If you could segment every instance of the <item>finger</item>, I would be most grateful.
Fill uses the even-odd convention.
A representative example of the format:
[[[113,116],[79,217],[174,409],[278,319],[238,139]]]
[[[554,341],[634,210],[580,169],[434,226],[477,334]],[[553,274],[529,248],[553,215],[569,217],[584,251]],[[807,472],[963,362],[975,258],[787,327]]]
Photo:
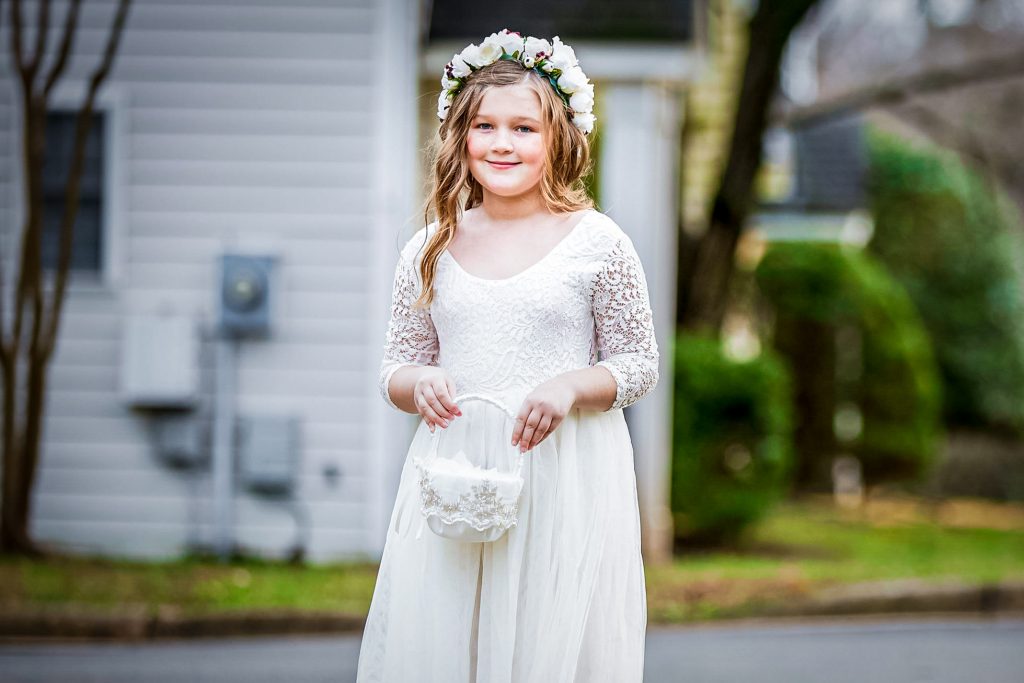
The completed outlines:
[[[446,385],[436,389],[436,395],[440,403],[448,415],[449,419],[452,419],[459,414],[458,408],[450,396],[447,385]]]
[[[441,422],[444,427],[448,427],[448,420],[454,418],[444,407],[434,392],[433,387],[429,387],[423,391],[429,405],[440,418]]]
[[[527,450],[530,450],[540,443],[546,435],[551,421],[550,416],[543,416],[538,424]]]
[[[512,445],[514,446],[520,443],[525,425],[527,416],[529,411],[524,407],[517,416],[515,422],[512,439]]]
[[[451,397],[449,408],[455,415],[460,416],[462,415],[461,410],[455,402],[454,398],[457,394],[453,381],[449,377],[445,377],[445,381],[446,397]]]
[[[520,448],[521,452],[527,450],[537,426],[539,422],[538,414],[535,410],[529,416],[524,427],[522,440],[520,444]]]
[[[432,433],[436,424],[442,424],[442,418],[433,410],[425,396],[421,393],[416,399],[416,405],[419,412],[427,422]]]
[[[549,416],[545,416],[541,420],[537,427],[537,429],[529,446],[528,450],[533,448],[538,444],[546,437],[553,419]]]

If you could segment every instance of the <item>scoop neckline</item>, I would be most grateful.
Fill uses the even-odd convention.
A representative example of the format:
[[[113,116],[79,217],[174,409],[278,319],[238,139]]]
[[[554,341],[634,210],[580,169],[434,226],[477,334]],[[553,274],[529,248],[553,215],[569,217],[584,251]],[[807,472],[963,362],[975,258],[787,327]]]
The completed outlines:
[[[569,232],[550,249],[540,259],[524,269],[510,276],[502,278],[487,278],[475,275],[465,270],[449,252],[447,248],[442,252],[459,272],[471,279],[483,282],[496,283],[502,283],[512,281],[524,275],[537,268],[551,258],[581,227],[593,214],[598,213],[596,209],[588,208],[583,216]]]

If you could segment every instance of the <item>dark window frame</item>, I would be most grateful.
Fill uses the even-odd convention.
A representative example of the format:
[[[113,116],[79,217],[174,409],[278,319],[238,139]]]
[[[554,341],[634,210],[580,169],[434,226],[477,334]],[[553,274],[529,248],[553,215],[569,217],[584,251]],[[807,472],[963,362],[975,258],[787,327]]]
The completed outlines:
[[[105,206],[109,193],[105,180],[105,174],[110,161],[107,157],[107,139],[110,133],[109,117],[104,109],[94,109],[92,125],[88,136],[80,189],[79,203],[71,262],[69,267],[72,277],[84,275],[88,278],[102,278],[105,269],[104,258],[107,237],[105,225]],[[43,234],[42,265],[45,272],[55,272],[59,245],[59,228],[64,209],[66,181],[72,158],[77,109],[56,106],[47,112],[46,125],[46,148],[43,171],[44,230]]]

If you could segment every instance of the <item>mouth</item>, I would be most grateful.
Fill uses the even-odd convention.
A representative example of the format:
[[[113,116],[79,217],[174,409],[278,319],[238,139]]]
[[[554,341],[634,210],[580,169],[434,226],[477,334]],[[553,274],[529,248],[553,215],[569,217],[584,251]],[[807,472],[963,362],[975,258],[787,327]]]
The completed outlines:
[[[511,168],[519,164],[517,162],[514,163],[510,162],[498,162],[488,161],[489,164],[498,169],[506,169]]]

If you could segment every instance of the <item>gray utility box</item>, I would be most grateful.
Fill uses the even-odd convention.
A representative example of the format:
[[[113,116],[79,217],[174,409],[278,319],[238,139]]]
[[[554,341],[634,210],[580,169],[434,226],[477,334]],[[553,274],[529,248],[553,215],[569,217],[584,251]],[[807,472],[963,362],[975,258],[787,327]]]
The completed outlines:
[[[199,401],[199,345],[197,329],[193,318],[184,315],[158,314],[133,314],[126,318],[123,329],[120,374],[120,392],[122,400],[130,407],[144,409],[194,409]]]
[[[196,411],[191,412],[162,412],[152,419],[157,451],[162,458],[176,468],[185,469],[208,467],[210,458],[212,426],[210,420]]]
[[[219,294],[217,298],[220,328],[223,333],[230,336],[266,337],[270,334],[272,311],[273,276],[275,256],[235,254],[221,254]]]
[[[238,419],[238,437],[237,444],[239,460],[238,473],[241,484],[256,492],[274,495],[292,494],[296,484],[299,462],[299,418],[290,416],[245,416]]]

